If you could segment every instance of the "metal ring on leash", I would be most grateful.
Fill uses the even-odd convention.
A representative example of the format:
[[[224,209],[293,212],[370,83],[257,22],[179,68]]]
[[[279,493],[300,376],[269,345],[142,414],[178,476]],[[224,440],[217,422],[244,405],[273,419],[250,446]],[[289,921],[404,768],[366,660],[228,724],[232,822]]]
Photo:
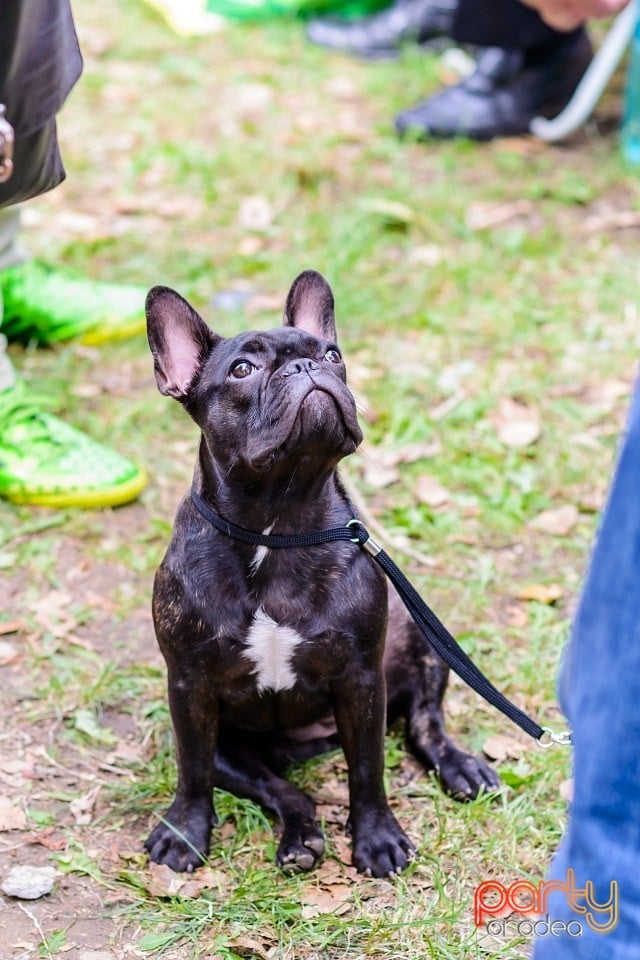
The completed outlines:
[[[571,731],[566,730],[555,733],[550,727],[543,727],[543,735],[537,741],[538,746],[542,749],[548,749],[556,745],[560,745],[564,746],[571,745],[572,741],[572,736]]]
[[[382,551],[382,547],[369,535],[363,523],[359,519],[355,518],[347,522],[346,527],[358,526],[368,535],[367,539],[363,541],[360,537],[352,537],[351,542],[360,544],[366,552],[375,557]]]

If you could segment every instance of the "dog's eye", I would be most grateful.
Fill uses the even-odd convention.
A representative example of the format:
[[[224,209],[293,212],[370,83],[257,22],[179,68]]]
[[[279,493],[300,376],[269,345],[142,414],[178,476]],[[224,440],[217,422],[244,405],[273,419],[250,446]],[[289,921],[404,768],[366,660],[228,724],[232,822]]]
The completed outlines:
[[[342,363],[342,358],[339,352],[336,348],[329,348],[325,354],[324,359],[331,363]]]
[[[238,360],[232,367],[229,375],[236,379],[242,379],[248,377],[256,368],[253,364],[246,360]]]

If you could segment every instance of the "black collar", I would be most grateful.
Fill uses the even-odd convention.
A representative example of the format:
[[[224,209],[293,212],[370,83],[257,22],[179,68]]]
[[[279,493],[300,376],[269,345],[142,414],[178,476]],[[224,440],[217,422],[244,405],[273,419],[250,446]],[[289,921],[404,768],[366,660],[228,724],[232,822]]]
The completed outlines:
[[[211,509],[199,494],[192,488],[191,499],[201,516],[220,532],[231,538],[253,546],[264,546],[273,549],[284,549],[313,546],[335,541],[350,541],[361,545],[374,556],[381,549],[371,538],[363,524],[357,519],[353,519],[343,526],[299,535],[271,535],[248,530],[225,519]]]

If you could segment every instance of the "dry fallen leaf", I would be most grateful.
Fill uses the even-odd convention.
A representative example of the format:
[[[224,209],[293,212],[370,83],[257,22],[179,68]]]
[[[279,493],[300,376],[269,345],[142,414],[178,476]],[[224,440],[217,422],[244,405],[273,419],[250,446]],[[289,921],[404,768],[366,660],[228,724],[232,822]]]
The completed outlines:
[[[265,239],[255,235],[246,235],[239,240],[238,247],[238,253],[243,256],[250,257],[254,256],[265,246]]]
[[[356,868],[334,859],[324,859],[314,873],[314,876],[317,882],[324,887],[327,886],[339,885],[348,882],[357,882],[359,875]],[[342,818],[341,823],[344,824],[345,817],[344,808],[342,808]]]
[[[539,427],[534,421],[522,421],[502,425],[499,429],[498,434],[502,443],[511,448],[518,448],[528,446],[534,443],[540,437],[540,431]]]
[[[627,398],[631,392],[631,384],[625,381],[613,378],[609,378],[590,385],[583,398],[585,403],[595,407],[600,415],[613,411],[621,399]]]
[[[524,754],[526,750],[526,745],[522,742],[511,736],[502,734],[497,734],[487,738],[484,742],[482,748],[483,752],[490,758],[496,761],[501,762],[509,758],[516,760],[520,759]]]
[[[505,608],[504,613],[504,619],[507,625],[517,628],[521,628],[527,625],[529,618],[527,611],[523,606],[517,603],[508,603]]]
[[[395,462],[393,452],[378,446],[366,446],[361,452],[363,467],[363,479],[366,484],[377,489],[381,489],[392,484],[401,478]]]
[[[324,888],[308,889],[305,895],[306,902],[302,908],[302,919],[311,919],[328,913],[341,914],[349,910],[349,901],[353,892],[353,886],[346,884],[335,884]]]
[[[576,506],[572,504],[566,504],[559,507],[550,509],[542,512],[532,520],[528,524],[532,528],[551,535],[560,537],[568,535],[579,520],[579,512]]]
[[[87,792],[71,801],[69,805],[72,814],[77,825],[87,825],[92,822],[93,814],[98,794],[100,790],[100,785],[96,785]]]
[[[116,764],[120,761],[139,763],[143,760],[145,751],[141,742],[125,740],[120,738],[112,751],[106,756],[106,762],[110,764]]]
[[[398,470],[393,467],[385,467],[383,464],[370,463],[366,464],[363,476],[364,481],[367,485],[376,489],[382,489],[391,485],[399,480],[400,476]]]
[[[265,84],[257,82],[245,82],[234,86],[225,104],[227,108],[238,116],[245,118],[256,118],[262,116],[265,110],[273,100],[273,91],[271,87]]]
[[[437,376],[436,384],[439,391],[444,394],[449,396],[458,394],[462,392],[476,369],[476,364],[470,357],[444,367]]]
[[[249,937],[237,937],[230,940],[228,944],[233,950],[233,953],[241,957],[253,958],[257,957],[261,960],[269,960],[271,954],[269,951],[269,947]]]
[[[594,488],[586,490],[580,494],[578,506],[580,511],[584,513],[597,513],[603,508],[606,494],[604,490]]]
[[[336,132],[343,141],[348,139],[353,141],[359,143],[371,132],[363,118],[362,111],[355,106],[346,106],[346,105],[336,111],[333,116]]]
[[[352,865],[352,848],[351,841],[344,833],[340,833],[334,836],[334,846],[335,852],[339,860],[346,866]],[[344,825],[345,820],[344,807],[341,807],[338,822]]]
[[[440,507],[450,502],[450,493],[439,482],[436,478],[426,474],[420,476],[417,481],[415,491],[419,502],[424,503],[431,507]]]
[[[202,867],[195,873],[186,875],[185,882],[180,890],[179,895],[184,898],[198,898],[204,890],[217,890],[221,892],[224,888],[225,877],[221,872],[210,867]]]
[[[259,195],[252,195],[244,199],[241,204],[238,214],[238,221],[240,226],[248,230],[259,232],[263,232],[269,229],[274,219],[274,212],[272,207],[266,197]]]
[[[441,453],[441,443],[438,437],[434,437],[432,440],[407,444],[399,448],[396,452],[396,463],[403,463],[401,464],[413,463],[422,459],[430,459],[437,456]]]
[[[541,431],[538,412],[536,408],[527,406],[510,398],[503,398],[491,418],[496,429],[499,440],[509,448],[520,448],[533,444],[539,439]]]
[[[431,420],[436,421],[442,420],[447,416],[465,399],[465,393],[461,388],[440,403],[430,409],[429,414]]]
[[[51,851],[61,851],[66,849],[67,845],[67,841],[64,837],[55,834],[53,826],[37,834],[31,834],[28,838],[29,843],[42,846]]]
[[[19,657],[20,653],[16,646],[8,642],[0,641],[0,666],[5,666],[11,664]]]
[[[395,468],[399,465],[412,463],[425,459],[430,459],[438,455],[441,451],[440,439],[436,437],[429,441],[407,444],[401,447],[367,446],[361,450],[365,464],[365,480],[367,470],[370,464],[375,475],[378,471],[383,478],[387,474],[394,477],[393,482],[400,477]]]
[[[75,397],[86,399],[92,398],[98,396],[102,393],[104,388],[102,384],[89,382],[75,385],[70,389],[70,393]]]
[[[166,864],[159,864],[151,862],[144,876],[144,887],[151,896],[162,897],[169,897],[177,895],[179,891],[184,884],[185,878],[184,874],[175,872],[169,868]]]
[[[72,603],[71,595],[63,591],[54,590],[39,598],[34,604],[35,619],[42,628],[56,637],[62,637],[72,632],[77,626],[77,620],[67,609]]]
[[[471,230],[480,231],[502,225],[514,219],[530,214],[533,209],[532,201],[525,199],[518,200],[498,203],[474,202],[469,205],[466,216],[466,224]]]
[[[23,810],[14,804],[10,798],[6,796],[0,796],[0,831],[23,830],[27,828],[27,819]]]
[[[351,77],[339,74],[330,76],[325,85],[326,92],[332,98],[349,101],[352,100],[359,101],[361,97],[361,92],[360,88]]]
[[[29,779],[34,777],[34,764],[33,759],[28,756],[19,757],[14,754],[0,753],[0,775],[16,778],[23,783],[25,779]]]
[[[331,804],[323,802],[318,804],[321,812],[323,822],[329,824],[337,824],[340,829],[344,829],[346,820],[345,809],[345,805],[341,803],[339,804]],[[345,858],[341,858],[345,864],[349,862],[349,857],[347,854]],[[335,851],[340,855],[340,850]]]
[[[589,217],[583,222],[583,229],[588,233],[596,233],[609,230],[614,230],[636,228],[640,227],[640,213],[633,211],[624,210],[626,211],[614,211]]]
[[[144,875],[144,884],[147,891],[150,895],[160,897],[168,897],[179,896],[185,898],[197,898],[206,889],[222,890],[223,877],[220,872],[209,867],[201,867],[195,874],[173,872],[166,864],[157,864],[152,862]]]
[[[427,244],[412,247],[408,255],[409,264],[431,267],[436,267],[442,262],[444,255],[443,249],[435,244]]]
[[[526,585],[520,588],[517,594],[518,599],[528,601],[534,601],[548,605],[552,604],[563,596],[563,589],[558,583],[550,583],[548,584],[532,584]]]

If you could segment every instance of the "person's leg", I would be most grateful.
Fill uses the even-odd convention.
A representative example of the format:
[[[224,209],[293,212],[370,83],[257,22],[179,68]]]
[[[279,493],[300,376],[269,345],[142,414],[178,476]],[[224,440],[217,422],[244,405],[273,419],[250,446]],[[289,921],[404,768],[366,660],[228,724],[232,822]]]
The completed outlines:
[[[19,238],[20,234],[21,218],[19,205],[0,209],[0,271],[13,267],[23,262],[28,258],[28,254],[21,246]]]
[[[26,253],[21,248],[18,240],[20,227],[20,212],[18,207],[9,207],[0,210],[0,271],[6,268],[14,266],[26,259]],[[16,374],[7,352],[7,338],[2,330],[3,308],[2,295],[0,289],[0,393],[14,386],[16,382]]]
[[[561,701],[573,729],[574,795],[567,832],[550,870],[550,879],[565,883],[569,869],[573,871],[576,887],[583,889],[589,881],[593,886],[593,899],[602,904],[611,898],[613,902],[605,911],[591,910],[592,918],[573,911],[562,890],[550,900],[548,912],[553,919],[582,922],[583,936],[545,936],[536,943],[534,960],[629,960],[640,951],[640,671],[640,380],[636,387],[630,417],[562,671],[560,689]],[[608,922],[612,929],[607,933],[596,930]]]
[[[517,0],[459,0],[453,19],[451,36],[457,43],[485,47],[496,47],[527,50],[539,47],[549,48],[564,41],[570,34],[562,33],[546,25],[537,12]]]
[[[15,370],[7,353],[7,338],[0,332],[0,393],[15,386],[16,380]],[[1,326],[1,321],[2,305],[0,300],[0,328]]]
[[[535,115],[553,116],[560,112],[571,97],[593,55],[584,27],[564,34],[547,26],[535,12],[517,0],[460,0],[452,27],[452,36],[457,42],[472,44],[479,48],[475,71],[459,83],[446,88],[397,116],[395,126],[401,135],[409,133],[417,137],[466,137],[481,140],[527,132],[531,121]]]
[[[0,496],[17,503],[65,507],[97,507],[118,505],[134,499],[146,485],[145,473],[123,457],[82,434],[46,411],[46,400],[32,393],[16,374],[6,350],[7,339],[3,331],[2,292],[0,287]],[[15,268],[27,258],[18,241],[20,218],[18,207],[0,209],[0,271]]]

